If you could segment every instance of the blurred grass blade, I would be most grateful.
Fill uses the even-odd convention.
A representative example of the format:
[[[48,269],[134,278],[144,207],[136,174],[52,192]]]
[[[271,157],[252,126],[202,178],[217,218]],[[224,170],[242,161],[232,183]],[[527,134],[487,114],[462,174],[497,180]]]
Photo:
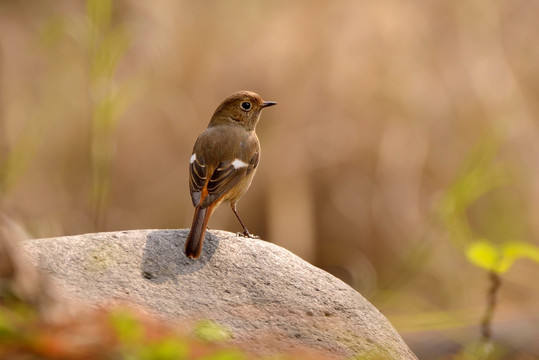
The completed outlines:
[[[86,9],[89,20],[95,28],[105,28],[110,26],[112,17],[112,0],[88,0]]]

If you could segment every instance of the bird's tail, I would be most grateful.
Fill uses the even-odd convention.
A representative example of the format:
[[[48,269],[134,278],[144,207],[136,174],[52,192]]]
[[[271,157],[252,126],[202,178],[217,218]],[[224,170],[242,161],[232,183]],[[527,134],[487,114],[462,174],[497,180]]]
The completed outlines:
[[[185,245],[185,254],[187,257],[196,259],[200,256],[202,248],[205,233],[208,222],[214,206],[203,208],[196,206],[194,216],[190,232],[187,238]]]

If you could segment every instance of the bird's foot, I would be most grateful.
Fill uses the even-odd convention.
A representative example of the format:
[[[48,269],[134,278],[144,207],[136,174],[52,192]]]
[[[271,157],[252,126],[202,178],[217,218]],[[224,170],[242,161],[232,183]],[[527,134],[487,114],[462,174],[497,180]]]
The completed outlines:
[[[249,231],[244,231],[243,233],[238,231],[237,236],[245,237],[253,239],[260,239],[260,237],[256,235],[254,235],[248,232]]]

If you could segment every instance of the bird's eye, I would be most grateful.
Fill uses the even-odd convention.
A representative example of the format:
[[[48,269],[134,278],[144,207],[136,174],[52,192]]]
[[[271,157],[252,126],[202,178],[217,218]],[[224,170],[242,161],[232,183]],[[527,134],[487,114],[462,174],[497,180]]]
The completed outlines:
[[[242,102],[241,105],[242,110],[247,111],[249,111],[250,110],[252,105],[250,104],[252,103],[245,101],[247,102]]]

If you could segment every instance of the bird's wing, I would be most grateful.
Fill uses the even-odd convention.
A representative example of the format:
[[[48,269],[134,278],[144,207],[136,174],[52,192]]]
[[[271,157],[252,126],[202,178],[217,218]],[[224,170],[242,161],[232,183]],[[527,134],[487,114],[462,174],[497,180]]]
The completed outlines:
[[[220,162],[213,172],[206,186],[207,194],[200,203],[201,207],[206,207],[221,198],[231,189],[255,169],[258,164],[259,158],[259,153],[258,151],[246,162],[237,158],[233,160],[229,160]]]
[[[205,163],[203,158],[198,158],[194,153],[191,158],[189,169],[190,176],[189,179],[189,184],[193,205],[195,207],[199,205],[201,201],[202,190],[203,190],[206,184],[207,180],[207,171],[208,169]]]

